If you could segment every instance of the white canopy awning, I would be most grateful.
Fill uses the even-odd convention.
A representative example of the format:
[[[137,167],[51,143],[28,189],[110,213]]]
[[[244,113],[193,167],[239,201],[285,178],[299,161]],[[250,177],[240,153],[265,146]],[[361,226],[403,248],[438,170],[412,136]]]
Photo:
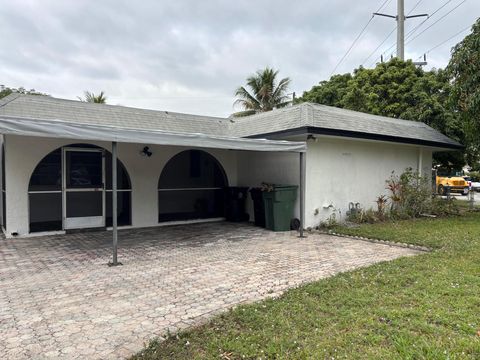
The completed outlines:
[[[272,152],[306,152],[306,142],[298,142],[258,139],[214,136],[196,133],[179,133],[156,130],[148,130],[114,126],[73,123],[60,120],[47,120],[8,116],[0,115],[0,134],[51,138],[61,138],[81,140],[112,141],[122,143],[136,143],[156,145],[188,146],[195,147]]]

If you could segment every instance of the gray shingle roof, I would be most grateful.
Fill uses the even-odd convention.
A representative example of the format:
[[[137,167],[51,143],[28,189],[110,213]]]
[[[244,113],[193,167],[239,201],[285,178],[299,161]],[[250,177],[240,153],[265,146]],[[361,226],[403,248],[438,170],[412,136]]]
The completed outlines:
[[[389,141],[394,141],[410,143],[417,143],[435,146],[445,145],[452,148],[463,147],[460,143],[451,139],[422,122],[404,120],[374,115],[323,105],[308,103],[303,103],[292,107],[280,109],[269,112],[241,118],[234,118],[233,135],[243,137],[254,137],[260,134],[264,136],[271,134],[286,132],[295,129],[304,128],[320,134],[366,138]]]
[[[217,136],[246,137],[267,137],[271,134],[287,132],[300,129],[304,132],[313,132],[330,135],[365,138],[379,140],[412,143],[451,148],[460,148],[460,144],[423,123],[379,116],[316,104],[307,103],[250,116],[230,119],[133,108],[102,104],[95,104],[54,98],[49,96],[12,94],[0,100],[0,115],[21,117],[33,119],[60,120],[82,124],[99,124],[136,129],[157,130],[185,133],[198,133]]]
[[[0,115],[13,116],[49,120],[60,120],[82,124],[99,124],[147,130],[161,130],[173,132],[192,133],[200,133],[221,136],[227,136],[229,119],[213,117],[193,115],[163,111],[148,110],[114,105],[87,103],[79,101],[54,98],[49,96],[12,94],[0,100]]]

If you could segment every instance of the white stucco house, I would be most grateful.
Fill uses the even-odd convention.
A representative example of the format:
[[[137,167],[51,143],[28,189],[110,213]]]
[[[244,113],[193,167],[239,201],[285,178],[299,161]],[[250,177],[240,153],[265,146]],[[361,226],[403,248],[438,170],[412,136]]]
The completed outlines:
[[[378,195],[385,193],[385,181],[393,171],[401,174],[408,166],[426,174],[431,170],[433,152],[460,149],[461,145],[422,123],[388,118],[307,103],[243,118],[219,118],[80,102],[44,96],[12,94],[0,100],[0,127],[2,151],[2,226],[6,237],[37,235],[92,227],[107,228],[114,225],[113,197],[117,199],[117,221],[119,227],[145,227],[192,221],[220,220],[224,218],[223,189],[228,186],[258,187],[262,182],[301,185],[294,216],[302,218],[305,227],[315,227],[334,212],[344,217],[350,203],[360,203],[363,208],[373,207]],[[117,164],[117,190],[112,184],[112,163]],[[253,220],[252,205],[250,199],[247,208]]]

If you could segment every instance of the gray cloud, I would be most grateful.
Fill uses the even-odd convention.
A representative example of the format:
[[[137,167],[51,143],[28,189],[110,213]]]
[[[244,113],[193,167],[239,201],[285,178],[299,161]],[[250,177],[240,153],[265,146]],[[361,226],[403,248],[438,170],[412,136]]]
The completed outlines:
[[[94,1],[27,0],[2,3],[0,13],[0,32],[2,39],[0,54],[0,83],[11,86],[26,86],[61,97],[74,98],[85,90],[98,91],[105,89],[110,103],[177,111],[225,116],[232,112],[233,92],[254,71],[265,66],[272,66],[281,70],[280,75],[292,77],[292,91],[299,93],[328,77],[359,31],[379,5],[379,0],[357,1],[346,0],[334,1],[305,0],[299,2],[266,0],[229,2],[217,0],[203,1]],[[415,58],[474,21],[480,10],[477,0],[466,3],[434,27],[407,46],[407,56]],[[364,36],[344,62],[339,66],[337,72],[348,72],[359,66],[395,26],[394,20],[375,17]],[[428,55],[431,66],[444,67],[448,60],[450,47],[462,38],[459,36]],[[442,4],[444,0],[423,0],[414,12],[431,12]],[[367,67],[396,40],[393,34],[380,50],[366,62]],[[455,1],[425,23],[425,27],[461,1]],[[396,0],[391,0],[383,11],[394,13]],[[407,22],[407,32],[423,20],[412,19]],[[406,0],[407,12],[418,0]]]

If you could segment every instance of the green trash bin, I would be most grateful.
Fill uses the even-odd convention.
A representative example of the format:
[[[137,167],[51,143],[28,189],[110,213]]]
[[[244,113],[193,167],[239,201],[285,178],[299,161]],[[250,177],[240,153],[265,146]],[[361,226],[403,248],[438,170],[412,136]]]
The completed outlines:
[[[263,198],[265,209],[265,227],[270,230],[277,231],[286,231],[290,230],[290,224],[293,217],[294,206],[297,195],[298,186],[292,185],[273,185],[273,191],[263,191]]]

